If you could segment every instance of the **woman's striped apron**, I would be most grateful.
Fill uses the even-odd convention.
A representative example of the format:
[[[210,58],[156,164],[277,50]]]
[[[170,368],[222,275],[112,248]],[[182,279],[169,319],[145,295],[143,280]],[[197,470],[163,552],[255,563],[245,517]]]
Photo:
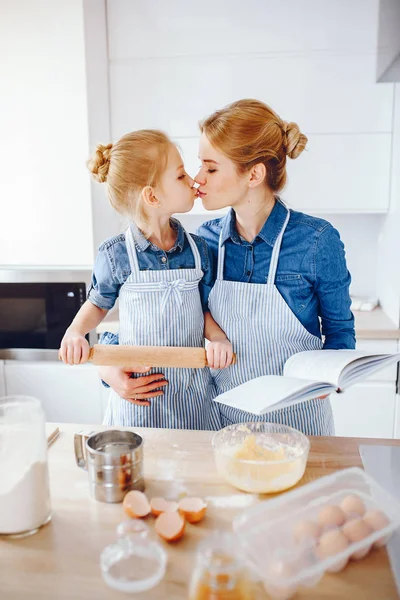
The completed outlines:
[[[209,297],[209,307],[214,319],[224,331],[231,342],[237,355],[237,364],[222,370],[212,371],[219,395],[251,379],[268,374],[282,375],[285,362],[292,355],[300,351],[322,349],[322,341],[307,331],[281,296],[275,284],[275,280],[282,238],[290,217],[290,210],[274,245],[266,284],[256,284],[223,280],[223,273],[225,249],[220,237],[218,256],[218,266],[217,279]],[[220,403],[221,422],[222,426],[240,422],[253,421],[268,421],[289,425],[309,435],[334,435],[334,429],[332,409],[329,399],[316,399],[273,412],[261,417]]]
[[[121,288],[119,299],[120,327],[119,344],[127,345],[204,347],[204,318],[198,286],[203,274],[200,255],[196,245],[189,233],[185,232],[195,258],[195,268],[164,270],[140,270],[133,236],[130,227],[126,234],[126,242],[131,269],[131,274]],[[146,375],[163,372],[168,383],[164,388],[164,396],[150,398],[151,406],[139,406],[119,397],[115,392],[111,391],[104,421],[106,425],[137,426],[187,429],[207,429],[218,430],[220,426],[218,405],[211,400],[215,395],[215,388],[209,368],[199,369],[177,368],[152,368]]]

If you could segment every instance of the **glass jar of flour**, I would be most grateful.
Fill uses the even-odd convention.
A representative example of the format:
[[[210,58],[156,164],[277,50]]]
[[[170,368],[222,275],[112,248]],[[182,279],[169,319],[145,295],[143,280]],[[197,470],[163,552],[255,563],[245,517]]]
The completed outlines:
[[[0,399],[0,534],[15,537],[20,537],[36,533],[40,527],[49,521],[51,516],[48,476],[47,451],[47,441],[44,414],[42,410],[40,401],[32,397],[10,396]]]

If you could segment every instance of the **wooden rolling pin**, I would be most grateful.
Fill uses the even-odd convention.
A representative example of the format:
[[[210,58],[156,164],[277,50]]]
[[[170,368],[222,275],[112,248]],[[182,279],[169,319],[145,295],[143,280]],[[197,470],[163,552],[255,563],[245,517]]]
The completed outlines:
[[[195,368],[203,368],[208,366],[205,349],[196,347],[170,347],[107,345],[96,344],[90,351],[89,358],[95,365],[116,366],[130,368],[136,365],[154,367]],[[235,363],[235,353],[233,356],[233,363]]]

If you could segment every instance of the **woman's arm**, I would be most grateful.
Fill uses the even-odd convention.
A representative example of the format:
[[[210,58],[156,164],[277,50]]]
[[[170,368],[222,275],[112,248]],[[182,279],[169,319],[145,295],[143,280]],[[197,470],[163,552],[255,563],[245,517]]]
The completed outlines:
[[[132,365],[129,369],[112,366],[102,366],[98,369],[103,385],[110,387],[122,398],[133,404],[144,406],[150,406],[149,398],[165,395],[163,390],[153,391],[158,388],[166,386],[168,383],[163,373],[157,373],[137,378],[132,377],[132,373],[147,373],[151,368]],[[100,343],[108,345],[119,345],[119,336],[110,332],[104,332],[100,339]]]
[[[324,349],[355,349],[355,338],[354,317],[350,309],[351,301],[349,290],[351,279],[346,263],[344,246],[336,229],[329,225],[320,233],[315,245],[315,291],[317,295],[319,304],[319,315],[321,319],[322,334],[325,338]]]

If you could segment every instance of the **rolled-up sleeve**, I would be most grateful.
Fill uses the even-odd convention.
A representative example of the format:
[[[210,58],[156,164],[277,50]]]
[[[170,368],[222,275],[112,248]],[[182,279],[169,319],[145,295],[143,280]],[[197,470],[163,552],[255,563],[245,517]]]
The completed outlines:
[[[119,343],[119,338],[118,334],[115,334],[111,332],[104,332],[101,336],[99,340],[99,343],[106,345],[118,345]],[[107,388],[111,387],[103,380],[101,380],[102,385]]]
[[[101,344],[108,345],[118,345],[119,343],[119,335],[108,331],[102,334],[99,340],[100,345]]]
[[[92,274],[91,283],[88,292],[88,300],[93,304],[102,309],[109,310],[113,307],[119,294],[121,283],[116,280],[111,261],[106,246],[100,246],[95,262]]]
[[[330,225],[320,232],[316,240],[315,253],[315,288],[319,303],[319,315],[321,319],[321,327],[324,338],[324,349],[355,349],[355,338],[354,317],[350,309],[351,302],[349,290],[351,281],[351,277],[347,267],[344,246],[336,229]]]

